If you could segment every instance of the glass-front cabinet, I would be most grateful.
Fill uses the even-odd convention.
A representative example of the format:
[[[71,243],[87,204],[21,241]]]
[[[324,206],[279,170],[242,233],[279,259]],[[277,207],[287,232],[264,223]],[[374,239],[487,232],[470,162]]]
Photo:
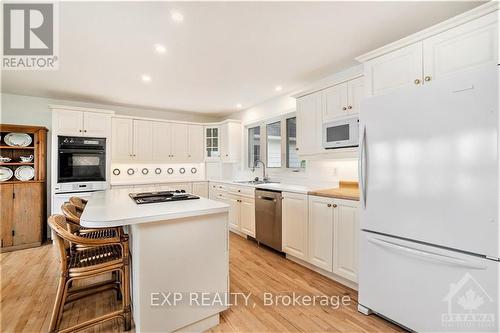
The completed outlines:
[[[220,127],[216,126],[207,127],[205,129],[205,154],[206,159],[220,159]]]

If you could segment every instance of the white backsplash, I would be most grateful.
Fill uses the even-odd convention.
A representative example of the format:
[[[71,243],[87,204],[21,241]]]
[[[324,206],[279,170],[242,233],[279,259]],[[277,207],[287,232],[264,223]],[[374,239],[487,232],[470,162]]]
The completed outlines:
[[[340,160],[317,160],[307,161],[305,170],[298,172],[294,172],[291,170],[283,171],[270,168],[266,169],[271,180],[274,180],[289,184],[306,185],[319,185],[327,187],[333,187],[337,186],[340,180],[347,180],[358,181],[358,172],[357,159],[342,159]],[[262,177],[262,168],[258,168],[253,172],[247,168],[243,169],[236,169],[232,178],[244,180],[251,179],[258,177]],[[221,177],[227,179],[232,177]]]

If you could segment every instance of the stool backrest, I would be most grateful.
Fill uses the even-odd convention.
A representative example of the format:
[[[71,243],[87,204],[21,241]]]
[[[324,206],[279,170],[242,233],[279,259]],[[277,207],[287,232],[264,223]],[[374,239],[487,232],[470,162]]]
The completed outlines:
[[[74,196],[69,199],[69,203],[70,203],[75,206],[78,210],[83,211],[88,201],[79,197]]]

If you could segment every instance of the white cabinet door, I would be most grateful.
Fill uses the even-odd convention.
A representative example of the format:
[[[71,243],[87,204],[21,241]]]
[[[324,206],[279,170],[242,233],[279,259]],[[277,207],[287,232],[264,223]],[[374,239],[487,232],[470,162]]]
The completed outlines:
[[[323,122],[327,122],[333,119],[347,115],[347,106],[348,102],[347,83],[342,83],[326,89],[322,91],[323,104],[322,111]]]
[[[209,197],[209,193],[208,182],[193,182],[192,185],[192,194],[202,197],[207,198]]]
[[[490,66],[491,70],[494,70],[498,63],[498,49],[499,45],[498,24],[498,12],[495,12],[449,30],[427,39],[423,42],[424,66],[424,84],[443,77],[468,70],[473,70],[483,66]]]
[[[308,261],[312,264],[325,270],[331,272],[333,261],[332,255],[333,233],[333,214],[332,199],[323,197],[309,196],[309,217],[308,240]]]
[[[255,200],[251,198],[240,197],[240,227],[242,232],[252,237],[255,237]]]
[[[112,118],[112,160],[115,162],[122,162],[131,161],[133,158],[133,152],[132,148],[133,144],[133,120],[126,118]]]
[[[423,78],[422,72],[423,68],[422,47],[422,41],[416,43],[366,62],[364,67],[365,83],[367,87],[366,92],[367,96],[372,96],[385,94],[400,88],[415,85],[421,85]]]
[[[220,155],[221,142],[220,141],[220,127],[214,126],[208,126],[204,128],[204,139],[205,159],[208,161],[215,160],[219,160],[221,156]]]
[[[240,123],[229,122],[221,125],[220,128],[220,142],[221,156],[221,160],[225,162],[232,162],[240,160],[241,142],[242,129]]]
[[[188,125],[188,138],[189,150],[188,157],[187,161],[192,162],[204,162],[204,145],[203,126],[199,125]]]
[[[154,161],[168,162],[172,159],[171,155],[172,155],[171,149],[172,145],[172,124],[165,122],[153,122],[152,127],[152,157]]]
[[[321,106],[322,96],[320,92],[297,98],[297,146],[299,155],[308,155],[320,153],[322,150],[322,121]]]
[[[144,120],[133,120],[133,156],[135,161],[142,161],[147,162],[153,160],[152,149],[152,142],[153,122]]]
[[[333,233],[334,237],[333,242],[333,272],[341,276],[354,282],[357,282],[358,262],[358,236],[359,232],[358,205],[357,201],[338,200],[334,202],[335,207],[334,210],[334,229]]]
[[[187,161],[188,157],[189,146],[188,137],[188,125],[182,124],[172,123],[172,156],[173,160],[183,162]]]
[[[108,129],[110,116],[106,114],[90,112],[83,112],[83,127],[85,136],[98,137],[108,137]]]
[[[308,204],[307,195],[301,194],[283,192],[282,211],[282,232],[283,250],[284,252],[300,259],[307,260],[308,232]]]
[[[235,230],[240,230],[240,204],[239,200],[240,200],[238,196],[228,194],[225,198],[226,198],[227,202],[230,206],[229,208],[228,221],[229,227]]]
[[[80,111],[74,111],[62,110],[60,111],[55,111],[56,122],[57,129],[52,129],[59,134],[57,135],[74,136],[84,136],[83,117],[84,112]]]
[[[365,93],[364,88],[364,80],[363,76],[358,78],[354,79],[347,82],[347,95],[348,93],[347,101],[348,99],[347,108],[348,114],[355,114],[359,113],[360,109],[360,105]]]

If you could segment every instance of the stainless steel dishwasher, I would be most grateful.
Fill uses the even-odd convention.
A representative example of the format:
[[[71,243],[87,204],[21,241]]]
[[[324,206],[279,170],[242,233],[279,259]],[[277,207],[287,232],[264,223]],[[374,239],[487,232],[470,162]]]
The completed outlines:
[[[256,240],[261,243],[281,252],[282,250],[282,193],[279,191],[256,189],[255,194],[255,210],[256,232]]]

